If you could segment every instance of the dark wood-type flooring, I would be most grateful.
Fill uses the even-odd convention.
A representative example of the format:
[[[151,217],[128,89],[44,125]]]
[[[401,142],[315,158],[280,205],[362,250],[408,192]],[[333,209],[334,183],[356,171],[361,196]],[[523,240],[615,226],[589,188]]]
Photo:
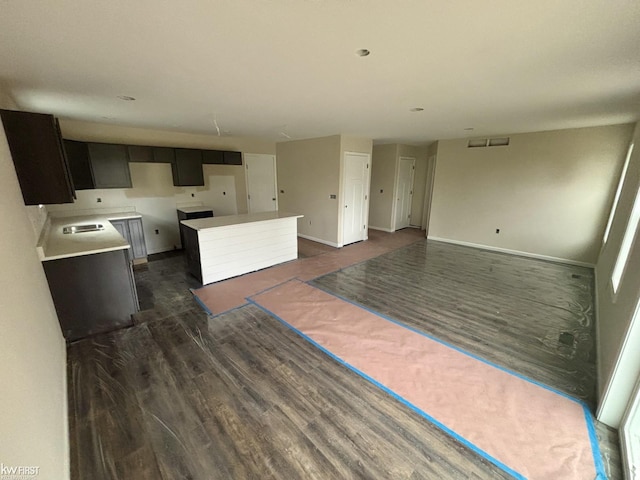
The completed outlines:
[[[151,262],[135,271],[141,306],[133,327],[73,343],[68,348],[68,365],[72,479],[140,479],[393,478],[404,479],[477,478],[510,478],[486,460],[430,424],[425,419],[323,353],[259,309],[250,305],[210,319],[197,305],[187,288],[200,286],[186,272],[180,252],[153,256]],[[315,280],[315,284],[556,388],[594,403],[593,275],[592,270],[431,242],[423,241]],[[620,478],[616,432],[599,424],[597,430],[610,478]],[[324,251],[309,247],[309,255]]]

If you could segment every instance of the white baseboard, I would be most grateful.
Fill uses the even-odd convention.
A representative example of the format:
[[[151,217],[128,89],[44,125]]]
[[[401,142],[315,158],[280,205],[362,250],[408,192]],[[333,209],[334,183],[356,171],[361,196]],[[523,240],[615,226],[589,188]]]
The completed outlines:
[[[368,228],[374,230],[382,231],[390,233],[393,233],[395,230],[387,228],[378,227],[370,225],[369,224]]]
[[[544,260],[559,263],[591,268],[595,268],[595,264],[556,257],[508,249],[462,241],[455,240],[428,235],[427,239],[431,240],[458,245],[471,247],[491,251]]]
[[[342,245],[335,243],[331,242],[304,234],[298,233],[297,236],[309,240],[327,245],[337,248],[343,247],[342,246]]]

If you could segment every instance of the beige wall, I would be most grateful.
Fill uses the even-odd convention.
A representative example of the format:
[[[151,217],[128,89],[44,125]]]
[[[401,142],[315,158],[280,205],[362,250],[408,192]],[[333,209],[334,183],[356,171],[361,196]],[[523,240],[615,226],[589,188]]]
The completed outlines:
[[[505,147],[467,148],[467,139],[439,141],[429,236],[595,265],[597,259],[610,205],[633,126],[629,125],[608,126],[511,135],[511,144]],[[494,233],[498,227],[501,234]]]
[[[99,189],[78,191],[75,204],[54,205],[47,208],[51,212],[70,211],[81,213],[97,209],[131,207],[142,214],[148,253],[155,253],[170,250],[180,245],[176,208],[188,204],[201,204],[212,207],[216,216],[247,213],[247,197],[245,171],[244,166],[219,165],[203,165],[205,185],[201,187],[174,187],[171,173],[171,165],[165,164],[130,163],[133,189]],[[252,153],[275,154],[275,143],[250,138],[210,136],[76,121],[62,120],[61,127],[64,137],[69,139],[130,144],[198,148],[226,149]]]
[[[303,214],[304,218],[299,219],[298,226],[299,234],[337,246],[339,242],[338,234],[339,218],[339,198],[331,199],[330,195],[339,195],[340,186],[341,140],[340,135],[326,137],[277,143],[277,169],[279,198],[279,208],[284,211]]]
[[[0,381],[2,388],[0,396],[0,462],[7,466],[40,466],[38,478],[69,479],[69,451],[67,418],[66,349],[41,263],[35,250],[36,238],[24,204],[3,129],[0,128],[0,217],[3,223],[0,239],[1,264],[0,273]],[[0,105],[12,108],[14,104],[0,97]],[[38,212],[32,215],[37,223]]]
[[[398,157],[398,144],[388,144],[386,145],[375,145],[373,148],[373,159],[371,185],[371,199],[369,217],[369,224],[371,228],[380,229],[387,231],[393,231],[392,221],[397,157]]]
[[[633,140],[635,145],[608,239],[601,252],[596,269],[596,280],[598,315],[598,362],[599,396],[602,400],[604,392],[609,389],[599,414],[599,418],[609,425],[617,427],[627,404],[636,380],[640,372],[640,354],[638,332],[635,328],[635,340],[630,340],[630,347],[626,349],[624,355],[619,356],[621,346],[627,332],[640,295],[640,241],[637,233],[628,262],[629,267],[625,271],[616,296],[614,299],[611,284],[611,275],[613,269],[636,195],[640,188],[640,123],[635,128]],[[616,367],[615,379],[611,378]]]
[[[275,154],[275,143],[255,138],[194,134],[173,131],[149,129],[107,124],[60,119],[62,133],[64,138],[89,141],[120,143],[138,145],[166,146],[192,148],[206,148],[239,151],[247,153],[256,153]]]
[[[101,209],[132,209],[142,214],[146,245],[149,254],[171,250],[180,246],[179,230],[176,210],[178,206],[201,204],[212,207],[215,215],[219,216],[246,213],[246,186],[244,178],[244,167],[227,165],[202,165],[206,184],[201,187],[174,187],[170,164],[162,163],[129,163],[133,188],[80,190],[76,192],[77,198],[73,204],[50,205],[47,210],[51,213],[67,212],[77,214],[92,213]]]

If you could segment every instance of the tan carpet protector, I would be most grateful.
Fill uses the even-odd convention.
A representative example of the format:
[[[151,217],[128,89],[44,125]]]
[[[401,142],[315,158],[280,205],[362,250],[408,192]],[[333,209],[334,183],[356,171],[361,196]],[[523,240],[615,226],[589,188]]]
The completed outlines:
[[[539,479],[592,479],[597,477],[584,407],[579,403],[461,352],[300,281],[292,280],[253,297],[253,301],[279,318],[346,363],[374,380],[488,455],[526,478]]]

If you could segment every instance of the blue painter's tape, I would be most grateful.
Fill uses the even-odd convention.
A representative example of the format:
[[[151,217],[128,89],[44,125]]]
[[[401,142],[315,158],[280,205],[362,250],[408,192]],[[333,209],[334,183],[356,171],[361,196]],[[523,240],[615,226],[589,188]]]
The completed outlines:
[[[606,480],[607,478],[597,437],[591,414],[587,406],[583,405],[584,414],[587,425],[595,466],[597,474],[596,476],[596,480]]]
[[[200,306],[208,315],[213,316],[212,312],[209,309],[202,301],[197,295],[194,290],[195,289],[189,289],[196,300],[196,301]]]
[[[325,348],[310,337],[305,334],[268,309],[262,306],[252,299],[248,299],[249,302],[275,318],[285,326],[293,331],[320,350],[336,361],[370,382],[424,418],[468,448],[489,461],[510,475],[519,480],[525,480],[524,476],[504,464],[476,446],[422,410],[371,377],[348,363]]]
[[[539,382],[526,376],[490,361],[454,345],[422,331],[416,329],[381,313],[377,312],[366,306],[357,302],[330,291],[320,286],[315,285],[305,281],[310,286],[323,291],[328,294],[353,305],[401,327],[425,337],[465,355],[514,376],[578,403],[584,406],[586,405],[583,400],[571,396],[554,388]]]
[[[519,373],[494,363],[481,357],[466,351],[458,347],[431,335],[411,327],[385,315],[371,309],[366,306],[334,293],[320,286],[315,285],[310,282],[305,282],[310,286],[321,290],[328,294],[369,312],[388,321],[457,351],[461,353],[507,373],[521,379],[575,402],[581,405],[585,414],[585,418],[589,435],[595,467],[597,472],[597,480],[607,478],[602,460],[602,456],[595,432],[595,426],[591,415],[589,406],[581,399],[579,399],[539,382]]]

